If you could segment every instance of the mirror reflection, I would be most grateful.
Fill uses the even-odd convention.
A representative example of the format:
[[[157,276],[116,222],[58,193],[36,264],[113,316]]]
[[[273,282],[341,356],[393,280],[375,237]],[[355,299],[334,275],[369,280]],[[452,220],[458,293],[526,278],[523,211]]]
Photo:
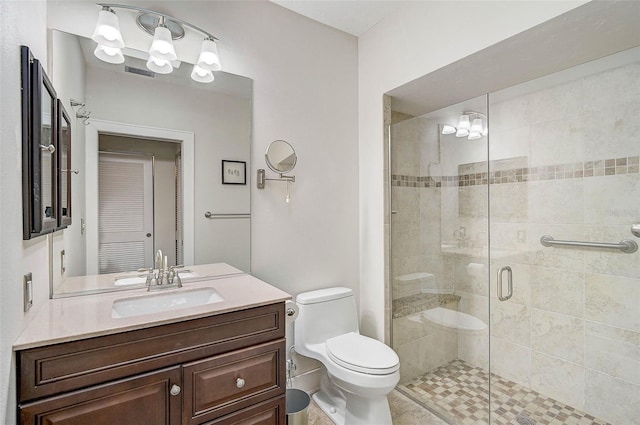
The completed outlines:
[[[281,174],[291,172],[294,168],[297,161],[297,157],[294,149],[289,143],[283,140],[277,140],[270,143],[267,150],[265,157],[266,162],[270,169]]]
[[[43,80],[42,95],[42,107],[41,140],[40,152],[41,166],[41,205],[42,222],[45,223],[52,220],[55,216],[53,201],[53,189],[52,185],[53,167],[53,156],[55,151],[53,133],[53,117],[54,99]]]
[[[153,253],[160,249],[166,254],[170,265],[183,263],[187,266],[224,262],[242,271],[250,272],[250,198],[249,186],[221,185],[221,160],[250,161],[251,100],[252,80],[224,72],[215,72],[215,82],[207,84],[195,83],[190,77],[188,63],[177,67],[172,74],[148,76],[144,60],[126,56],[123,64],[109,64],[94,58],[94,41],[72,34],[51,30],[51,77],[64,104],[70,109],[70,99],[81,100],[92,114],[85,127],[76,117],[77,107],[69,110],[72,117],[72,169],[79,169],[79,178],[71,185],[74,221],[65,231],[53,235],[53,261],[62,261],[61,251],[65,250],[64,262],[54,274],[53,295],[84,290],[73,285],[74,277],[108,273],[114,277],[153,266]],[[224,214],[239,218],[220,220],[215,218]],[[114,285],[113,290],[127,289],[127,285]],[[213,211],[213,218],[204,217],[206,211]]]

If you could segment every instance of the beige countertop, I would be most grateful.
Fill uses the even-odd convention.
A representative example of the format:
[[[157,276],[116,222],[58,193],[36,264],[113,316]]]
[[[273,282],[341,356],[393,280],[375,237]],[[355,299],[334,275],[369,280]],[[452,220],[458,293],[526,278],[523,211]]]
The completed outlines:
[[[59,343],[118,333],[160,325],[215,315],[285,301],[291,299],[290,295],[248,274],[236,274],[212,277],[201,280],[184,282],[183,288],[175,289],[167,289],[148,292],[144,288],[122,292],[112,292],[48,300],[37,313],[13,345],[14,350],[20,350]],[[113,301],[195,289],[204,287],[214,288],[224,300],[209,304],[130,317],[112,318]]]

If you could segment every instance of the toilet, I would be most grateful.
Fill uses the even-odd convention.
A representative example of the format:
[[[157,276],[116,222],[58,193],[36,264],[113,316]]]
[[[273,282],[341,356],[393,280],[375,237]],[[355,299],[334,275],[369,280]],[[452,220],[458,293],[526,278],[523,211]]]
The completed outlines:
[[[327,373],[322,376],[320,390],[313,395],[313,399],[326,414],[338,425],[392,425],[392,420],[387,395],[394,389],[399,380],[399,359],[396,353],[386,345],[374,339],[360,335],[355,300],[351,289],[343,287],[334,287],[297,294],[296,301],[300,312],[294,324],[295,348],[297,353],[318,360],[324,365]]]

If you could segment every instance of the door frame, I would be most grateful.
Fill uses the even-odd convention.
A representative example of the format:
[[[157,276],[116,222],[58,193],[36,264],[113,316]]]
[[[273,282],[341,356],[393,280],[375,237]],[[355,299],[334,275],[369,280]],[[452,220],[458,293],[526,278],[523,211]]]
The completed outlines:
[[[100,134],[105,134],[162,140],[181,144],[182,159],[183,205],[183,216],[195,218],[195,200],[194,133],[185,131],[101,120],[92,119],[85,129],[86,133],[86,152],[85,159],[87,164],[96,164],[96,167],[86,167],[86,183],[85,195],[87,224],[86,233],[86,253],[87,275],[98,274],[98,245],[99,241],[98,232],[98,151]],[[183,220],[183,254],[184,264],[189,265],[195,264],[195,220]]]

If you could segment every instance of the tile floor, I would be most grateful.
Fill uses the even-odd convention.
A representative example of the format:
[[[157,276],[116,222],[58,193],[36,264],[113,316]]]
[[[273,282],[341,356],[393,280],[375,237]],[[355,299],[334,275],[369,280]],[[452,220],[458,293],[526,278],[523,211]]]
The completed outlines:
[[[489,396],[488,392],[489,374],[482,369],[473,367],[461,360],[455,360],[427,374],[398,386],[398,390],[425,404],[456,425],[487,425],[489,416]],[[612,425],[607,422],[496,375],[491,375],[492,383],[491,399],[493,411],[491,415],[492,424],[501,425]],[[417,425],[423,422],[412,422]]]
[[[418,404],[408,398],[399,392],[395,390],[389,394],[389,401],[394,425],[447,425],[446,423]],[[333,423],[329,418],[316,404],[312,402],[309,412],[309,425],[333,425]]]

